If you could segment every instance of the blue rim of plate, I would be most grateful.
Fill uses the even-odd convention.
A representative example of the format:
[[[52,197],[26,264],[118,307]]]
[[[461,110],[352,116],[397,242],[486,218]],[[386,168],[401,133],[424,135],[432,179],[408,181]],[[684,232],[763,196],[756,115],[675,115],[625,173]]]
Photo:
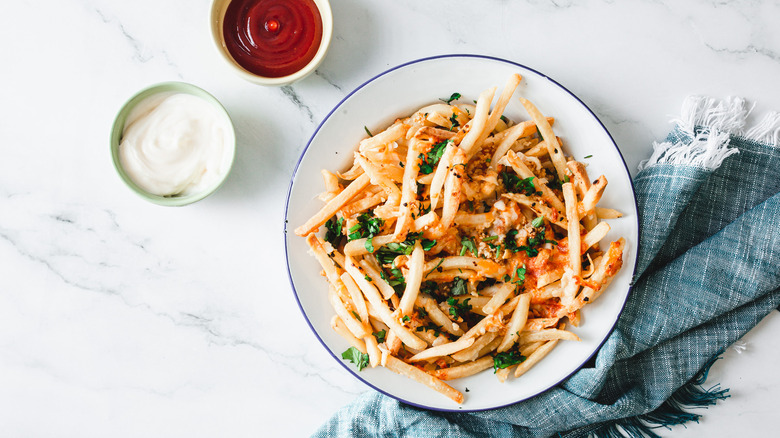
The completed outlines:
[[[446,58],[476,58],[506,63],[535,73],[545,78],[567,93],[583,106],[593,117],[607,135],[621,160],[629,179],[631,190],[634,195],[634,207],[638,213],[639,209],[636,199],[636,191],[627,164],[614,139],[607,129],[593,111],[578,97],[558,82],[546,75],[534,69],[518,63],[497,57],[473,54],[448,54],[422,58],[401,64],[387,70],[373,77],[354,89],[337,104],[333,108],[320,123],[308,141],[299,158],[291,177],[286,199],[284,218],[284,237],[288,232],[288,212],[292,190],[301,163],[312,142],[322,127],[330,118],[351,96],[377,79],[397,70],[420,63]],[[328,347],[320,336],[308,317],[301,302],[290,271],[289,252],[286,236],[284,240],[285,254],[285,260],[289,282],[294,293],[296,301],[308,325],[319,342],[332,357],[347,371],[368,386],[385,395],[408,405],[428,410],[444,412],[477,412],[497,409],[516,404],[539,395],[557,386],[575,374],[597,354],[614,330],[623,312],[634,285],[634,280],[630,282],[626,296],[616,319],[604,338],[589,356],[571,372],[544,390],[530,396],[521,398],[512,402],[487,408],[473,409],[465,409],[461,407],[452,409],[433,407],[411,402],[377,387],[357,374]],[[636,247],[636,257],[632,269],[631,278],[633,279],[639,259],[640,243],[637,238]],[[637,236],[641,236],[641,224],[637,218]]]

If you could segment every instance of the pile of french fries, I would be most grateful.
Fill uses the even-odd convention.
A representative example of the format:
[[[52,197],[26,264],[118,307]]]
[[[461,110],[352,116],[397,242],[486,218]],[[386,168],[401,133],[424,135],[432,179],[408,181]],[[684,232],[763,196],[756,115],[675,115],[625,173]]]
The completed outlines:
[[[502,115],[522,78],[513,74],[494,104],[495,87],[482,92],[474,103],[459,103],[459,95],[425,107],[360,142],[351,168],[341,174],[322,169],[325,191],[319,196],[325,205],[294,232],[306,240],[329,285],[329,300],[335,312],[330,325],[373,367],[381,366],[431,387],[460,404],[465,396],[444,381],[470,376],[491,368],[500,381],[521,376],[549,353],[559,341],[579,341],[578,336],[565,328],[581,324],[581,309],[598,298],[621,267],[626,243],[623,237],[602,247],[600,243],[611,227],[600,219],[620,218],[620,212],[597,206],[608,182],[601,175],[592,184],[584,164],[564,155],[561,139],[552,130],[553,119],[543,116],[533,103],[519,97],[531,120],[514,123]]]

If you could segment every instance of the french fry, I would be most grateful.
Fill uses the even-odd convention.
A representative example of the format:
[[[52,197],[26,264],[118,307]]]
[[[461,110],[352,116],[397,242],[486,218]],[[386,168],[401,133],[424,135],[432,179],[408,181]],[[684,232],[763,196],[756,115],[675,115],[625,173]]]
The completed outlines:
[[[581,242],[582,248],[587,249],[595,245],[604,238],[609,231],[610,227],[608,223],[604,222],[600,222],[592,228],[587,234],[582,237]]]
[[[452,321],[439,307],[436,303],[436,301],[426,296],[418,296],[418,303],[428,314],[432,322],[436,324],[447,332],[456,336],[460,336],[464,333],[460,326]]]
[[[340,277],[344,285],[348,291],[352,300],[356,312],[361,321],[369,321],[369,315],[367,306],[361,291],[348,273],[344,272]]]
[[[521,332],[518,342],[520,345],[524,344],[541,341],[555,340],[560,339],[565,340],[580,341],[580,338],[572,332],[558,329],[545,329],[537,331],[527,331]]]
[[[450,143],[445,147],[445,151],[441,158],[437,167],[433,174],[432,180],[429,187],[430,206],[431,212],[437,209],[440,200],[441,192],[446,178],[451,167],[453,158],[456,152],[457,147],[454,143]]]
[[[385,130],[371,137],[365,139],[360,142],[359,150],[362,152],[365,150],[370,149],[393,142],[401,138],[406,134],[408,127],[401,123],[396,123]]]
[[[457,361],[462,362],[468,362],[476,360],[480,355],[481,350],[487,345],[491,343],[499,334],[496,332],[487,332],[480,336],[468,347],[458,352],[452,354],[451,357]]]
[[[357,256],[368,254],[369,252],[366,245],[368,238],[358,238],[347,243],[344,247],[344,255]],[[374,236],[372,239],[372,244],[376,250],[377,249],[388,244],[396,241],[395,236],[391,234],[389,235],[384,235]]]
[[[599,219],[614,219],[623,217],[622,213],[614,209],[599,207],[595,207],[595,213]]]
[[[363,323],[358,320],[346,307],[339,297],[334,287],[330,287],[329,292],[329,299],[332,306],[341,320],[343,321],[351,333],[357,338],[363,338],[366,336],[368,331]]]
[[[493,367],[493,358],[490,356],[484,356],[476,360],[461,365],[435,370],[433,373],[434,376],[442,380],[454,380],[474,375],[489,368]]]
[[[563,182],[566,178],[566,161],[560,146],[551,126],[546,119],[534,104],[524,98],[520,98],[521,102],[534,121],[541,134],[543,140],[557,173],[558,178]]]
[[[487,123],[489,108],[496,90],[496,86],[490,89],[483,91],[478,98],[474,118],[469,122],[470,129],[459,145],[463,152],[467,155],[471,154],[473,147],[478,146],[477,142],[481,135]]]
[[[519,364],[515,370],[514,375],[515,378],[519,377],[526,372],[543,358],[554,348],[558,341],[559,340],[555,339],[547,342],[540,347],[539,347],[532,353],[528,356],[526,360]]]
[[[395,241],[401,241],[405,240],[413,219],[412,218],[413,208],[417,191],[417,184],[416,179],[419,172],[419,164],[418,155],[420,152],[420,141],[413,139],[409,144],[404,172],[399,211],[399,215],[394,234]]]
[[[566,209],[566,214],[568,225],[569,267],[574,275],[579,276],[581,272],[581,256],[580,245],[581,241],[579,215],[577,209],[577,202],[572,183],[563,183],[562,188]]]
[[[494,312],[501,306],[502,306],[514,291],[517,287],[513,284],[509,283],[506,283],[501,285],[498,292],[482,307],[482,311],[486,314],[490,314]]]
[[[295,229],[295,233],[300,236],[305,236],[316,230],[321,226],[329,219],[360,191],[364,189],[370,182],[370,178],[365,173],[358,177],[342,191],[334,197],[316,214],[305,223],[299,227]]]
[[[519,334],[523,329],[527,321],[527,320],[531,294],[525,293],[520,295],[520,299],[515,309],[507,326],[505,335],[502,339],[501,343],[497,348],[498,353],[507,351],[519,338]]]
[[[456,341],[428,348],[408,359],[412,362],[415,362],[453,354],[465,349],[472,345],[475,341],[475,337],[469,337],[463,336]]]
[[[452,224],[459,208],[460,202],[461,187],[463,183],[463,176],[465,169],[466,157],[462,150],[456,148],[444,185],[444,196],[442,214],[440,225],[444,229],[449,228]]]
[[[337,315],[333,315],[331,321],[331,325],[332,329],[346,340],[347,340],[350,345],[353,346],[363,353],[367,353],[365,342],[355,337],[344,324],[342,320]]]
[[[463,394],[456,390],[439,379],[414,366],[408,364],[392,356],[388,356],[385,367],[392,371],[410,378],[434,389],[459,404],[463,403]]]
[[[406,276],[406,286],[400,301],[399,308],[401,315],[409,315],[412,313],[414,304],[418,295],[423,273],[424,263],[424,251],[419,241],[417,241],[408,263],[407,262],[408,270]]]
[[[500,95],[494,108],[491,112],[477,141],[477,145],[481,145],[488,136],[495,128],[501,117],[514,92],[522,79],[522,76],[518,74],[511,74],[501,94]]]

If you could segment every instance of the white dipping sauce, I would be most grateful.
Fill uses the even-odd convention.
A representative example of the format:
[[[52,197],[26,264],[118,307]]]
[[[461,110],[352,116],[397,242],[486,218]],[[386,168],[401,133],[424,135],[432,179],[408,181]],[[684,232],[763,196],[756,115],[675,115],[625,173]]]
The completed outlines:
[[[143,100],[128,115],[119,149],[120,163],[127,176],[142,189],[152,194],[163,196],[188,195],[204,191],[219,183],[230,168],[233,156],[235,139],[229,118],[211,103],[193,95],[181,93],[162,93]]]

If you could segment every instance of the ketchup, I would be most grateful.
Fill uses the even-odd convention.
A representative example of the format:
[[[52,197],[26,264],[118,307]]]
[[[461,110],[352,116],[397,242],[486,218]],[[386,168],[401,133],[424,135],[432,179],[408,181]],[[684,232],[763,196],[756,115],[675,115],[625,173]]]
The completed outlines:
[[[233,58],[240,66],[252,73],[266,77],[283,77],[299,71],[313,59],[319,48],[322,38],[323,26],[319,11],[313,0],[233,0],[227,8],[223,22],[223,34],[226,47]]]

